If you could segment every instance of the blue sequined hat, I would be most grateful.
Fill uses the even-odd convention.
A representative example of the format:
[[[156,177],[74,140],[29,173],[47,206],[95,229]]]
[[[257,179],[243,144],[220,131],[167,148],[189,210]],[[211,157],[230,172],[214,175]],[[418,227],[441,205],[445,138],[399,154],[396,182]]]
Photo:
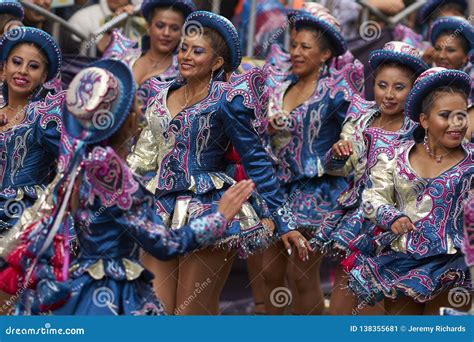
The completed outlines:
[[[433,22],[430,31],[430,40],[433,46],[435,46],[436,42],[440,35],[445,31],[454,31],[454,34],[458,33],[458,34],[463,36],[468,42],[470,45],[471,52],[474,48],[474,26],[467,20],[463,18],[459,17],[442,17]]]
[[[471,85],[470,75],[462,71],[443,68],[439,67],[435,67],[427,70],[420,75],[415,82],[407,98],[405,105],[405,115],[409,116],[413,121],[418,122],[419,120],[419,116],[422,110],[422,103],[428,94],[437,88],[445,86],[451,86],[460,88],[469,96]]]
[[[397,41],[392,41],[387,43],[386,43],[382,49],[375,50],[370,53],[368,61],[372,70],[376,70],[381,64],[386,63],[395,62],[406,66],[413,70],[416,76],[418,76],[430,67],[421,58],[419,51],[411,45]]]
[[[456,4],[460,6],[466,14],[468,6],[467,0],[429,0],[417,11],[417,21],[419,25],[427,23],[429,19],[435,10],[444,5],[450,3]]]
[[[184,25],[184,35],[188,33],[192,35],[199,34],[200,30],[205,27],[215,30],[224,40],[228,48],[230,56],[230,64],[232,71],[235,71],[239,66],[241,62],[242,56],[239,37],[236,29],[230,21],[224,17],[207,11],[196,11],[189,15]]]
[[[24,11],[23,7],[18,1],[14,0],[0,0],[0,14],[9,14],[15,17],[19,18],[19,20],[23,20],[24,16]]]
[[[3,35],[0,41],[0,57],[2,62],[5,62],[11,50],[19,43],[33,43],[45,54],[48,61],[48,71],[46,81],[50,80],[57,76],[61,66],[62,56],[60,49],[54,38],[44,31],[36,28],[28,27],[18,27],[8,31],[8,32]]]
[[[196,11],[196,7],[192,0],[144,0],[141,7],[141,11],[143,16],[146,20],[149,20],[152,13],[155,8],[160,7],[172,7],[177,9],[183,12],[185,19],[192,12]]]
[[[298,30],[302,27],[308,26],[313,27],[321,31],[325,35],[326,35],[331,43],[335,50],[335,57],[342,55],[347,51],[347,45],[345,40],[341,33],[340,26],[336,19],[328,13],[320,12],[317,16],[305,14],[301,15],[297,15],[294,20],[296,29]]]
[[[103,59],[91,64],[77,74],[71,82],[67,91],[63,119],[66,132],[72,137],[80,140],[87,144],[95,144],[111,137],[121,126],[127,118],[133,102],[135,88],[133,76],[129,67],[121,61],[109,59]]]

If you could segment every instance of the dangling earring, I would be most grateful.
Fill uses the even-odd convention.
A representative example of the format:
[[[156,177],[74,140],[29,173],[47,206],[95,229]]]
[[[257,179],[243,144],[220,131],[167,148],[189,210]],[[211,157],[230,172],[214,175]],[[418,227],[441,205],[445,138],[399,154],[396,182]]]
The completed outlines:
[[[211,75],[208,87],[208,91],[209,93],[212,83],[214,74],[214,70],[212,68],[211,71]]]
[[[423,144],[426,145],[428,145],[429,148],[428,137],[428,129],[425,129],[425,135],[423,140]]]

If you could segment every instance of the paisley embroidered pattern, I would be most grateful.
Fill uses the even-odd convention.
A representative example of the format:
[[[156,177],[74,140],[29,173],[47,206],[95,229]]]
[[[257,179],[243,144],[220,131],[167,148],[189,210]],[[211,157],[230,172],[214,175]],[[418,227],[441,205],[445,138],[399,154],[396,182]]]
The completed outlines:
[[[84,161],[85,179],[90,185],[90,195],[89,200],[92,204],[95,197],[99,197],[103,206],[110,207],[116,205],[121,209],[126,210],[130,209],[133,201],[133,194],[137,191],[139,184],[133,179],[133,175],[125,164],[115,152],[110,148],[95,147],[91,153],[91,156]]]

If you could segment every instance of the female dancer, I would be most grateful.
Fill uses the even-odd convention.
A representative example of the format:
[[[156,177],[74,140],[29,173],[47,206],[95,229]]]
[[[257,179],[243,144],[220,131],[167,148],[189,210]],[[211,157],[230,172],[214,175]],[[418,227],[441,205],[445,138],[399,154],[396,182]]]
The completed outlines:
[[[234,76],[231,83],[225,82],[225,74],[237,70],[241,59],[239,40],[236,30],[227,19],[209,12],[199,11],[191,14],[185,24],[185,35],[178,54],[179,68],[184,81],[180,80],[170,83],[162,83],[156,97],[149,104],[146,115],[147,124],[128,160],[132,169],[140,174],[156,170],[156,176],[147,185],[157,198],[160,215],[174,228],[178,228],[190,220],[208,213],[219,199],[224,190],[235,182],[225,172],[228,163],[225,159],[225,154],[230,142],[241,156],[246,173],[257,185],[261,212],[257,214],[249,203],[245,203],[237,219],[230,224],[221,245],[238,248],[244,255],[259,246],[268,233],[258,217],[274,220],[287,249],[291,253],[290,242],[297,246],[300,257],[305,259],[308,254],[307,241],[296,231],[290,231],[294,224],[291,213],[283,201],[269,161],[254,126],[264,109],[260,107],[265,98],[261,91],[263,80],[261,72],[254,70],[241,76]],[[226,249],[207,248],[170,262],[149,262],[148,266],[156,274],[155,288],[169,313],[190,314],[217,314],[219,296],[230,266],[227,257],[229,253]],[[195,298],[195,284],[206,284],[206,289]],[[198,31],[190,30],[194,24]]]
[[[32,205],[37,198],[37,193],[47,185],[51,179],[59,151],[59,142],[61,127],[61,119],[58,107],[54,109],[56,98],[52,97],[45,102],[35,102],[36,97],[45,82],[54,78],[58,72],[61,60],[61,54],[59,48],[53,38],[45,32],[34,28],[21,27],[12,30],[0,40],[1,59],[4,63],[3,76],[3,94],[6,103],[0,110],[4,125],[0,127],[0,147],[2,155],[0,159],[0,227],[2,231],[11,227],[17,220],[24,208]]]
[[[363,206],[365,214],[383,231],[372,241],[377,247],[375,256],[360,255],[356,258],[355,265],[350,272],[349,286],[362,302],[372,303],[386,296],[385,309],[388,314],[438,314],[441,306],[449,306],[448,290],[457,287],[471,288],[470,277],[461,249],[463,242],[463,206],[470,192],[474,171],[474,158],[469,143],[462,143],[467,127],[467,100],[470,90],[470,77],[462,71],[432,68],[422,74],[416,81],[406,101],[405,113],[420,124],[424,131],[423,142],[408,141],[393,149],[394,159],[380,160],[371,172],[372,187],[363,192]]]
[[[134,86],[131,72],[124,63],[112,60],[101,60],[80,72],[73,80],[67,92],[64,118],[65,130],[75,141],[73,161],[64,173],[62,179],[50,192],[53,209],[50,215],[42,218],[39,214],[34,223],[30,222],[19,238],[21,242],[8,256],[9,266],[1,272],[2,284],[14,284],[9,292],[14,294],[24,286],[28,289],[21,294],[17,309],[20,314],[36,314],[42,312],[71,315],[128,314],[163,314],[164,310],[152,290],[150,273],[139,264],[138,257],[139,246],[161,259],[168,259],[212,243],[225,232],[226,225],[238,211],[253,189],[252,181],[244,181],[229,189],[219,202],[216,212],[197,219],[182,229],[171,231],[165,227],[157,214],[152,195],[140,184],[122,159],[127,152],[123,142],[133,134],[134,116],[129,114]],[[70,267],[68,261],[69,254],[68,243],[64,244],[71,221],[77,233],[80,252]],[[103,121],[94,119],[104,115],[111,119],[106,128],[97,126]],[[66,216],[62,210],[69,201],[72,207]],[[76,172],[79,164],[81,171]],[[55,232],[56,221],[59,225]]]
[[[5,103],[0,108],[0,116],[2,123],[0,130],[0,232],[1,236],[15,224],[25,209],[30,206],[38,199],[38,195],[47,185],[54,174],[56,159],[59,153],[59,143],[62,124],[59,111],[56,106],[57,98],[52,97],[45,102],[34,101],[45,82],[54,78],[58,72],[61,61],[61,54],[59,48],[53,38],[45,32],[34,28],[19,27],[11,30],[0,41],[0,58],[4,66],[2,77],[3,83],[2,90]],[[6,295],[0,292],[0,298],[1,304],[6,299]],[[5,314],[1,305],[0,314]]]
[[[472,92],[472,87],[474,84],[474,69],[473,65],[469,60],[469,54],[474,48],[474,28],[468,20],[458,17],[442,17],[433,22],[430,32],[430,40],[435,50],[433,59],[436,66],[445,68],[465,71],[471,76],[471,93],[469,97],[469,103],[472,104],[474,99],[474,92]]]
[[[380,159],[389,160],[392,156],[384,152],[389,145],[413,138],[413,132],[417,125],[411,119],[404,115],[405,100],[417,76],[428,69],[428,65],[423,61],[416,48],[401,42],[389,42],[380,50],[373,51],[369,58],[369,64],[375,75],[375,82],[374,86],[375,102],[366,101],[357,96],[354,98],[343,126],[339,141],[327,152],[324,166],[328,174],[346,177],[353,173],[353,179],[349,186],[338,199],[337,209],[327,215],[311,243],[327,253],[339,255],[351,254],[351,241],[372,227],[371,223],[364,217],[361,202],[362,192],[369,181],[370,170]],[[345,289],[347,281],[342,265],[338,263],[329,310],[330,314],[350,314],[357,303],[353,295]]]
[[[189,14],[197,9],[191,0],[145,0],[142,5],[142,14],[148,24],[148,34],[145,46],[140,50],[135,47],[136,43],[123,36],[117,29],[112,32],[112,40],[104,53],[104,58],[112,58],[126,61],[132,69],[137,88],[136,97],[136,109],[143,120],[148,100],[156,96],[155,86],[157,82],[173,80],[179,74],[176,52],[177,47],[181,38],[183,24]]]
[[[325,212],[331,210],[339,193],[347,185],[343,179],[325,174],[322,164],[324,154],[337,139],[352,96],[357,92],[350,80],[352,76],[363,74],[355,65],[350,64],[342,70],[329,75],[325,66],[333,57],[341,55],[346,51],[346,43],[340,32],[335,19],[327,14],[322,19],[309,15],[300,15],[295,17],[294,22],[297,34],[292,42],[290,51],[292,75],[288,76],[284,82],[275,82],[270,78],[267,83],[271,91],[269,111],[271,146],[277,160],[277,175],[283,186],[286,198],[297,218],[298,227],[307,234],[318,227]],[[324,307],[323,298],[319,283],[319,270],[321,255],[316,254],[303,261],[294,260],[290,272],[290,278],[295,287],[296,301],[292,311],[297,314],[310,314],[321,313]],[[266,250],[264,257],[264,275],[267,287],[266,309],[269,314],[282,314],[285,308],[280,305],[273,305],[277,289],[284,286],[288,260],[288,256],[281,252],[282,245],[278,244]]]

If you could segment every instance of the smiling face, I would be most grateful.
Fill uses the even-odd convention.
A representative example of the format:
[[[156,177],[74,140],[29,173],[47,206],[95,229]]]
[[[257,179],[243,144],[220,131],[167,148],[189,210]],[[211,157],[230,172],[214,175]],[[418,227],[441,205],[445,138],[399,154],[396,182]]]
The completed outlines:
[[[319,70],[324,63],[331,57],[331,52],[329,49],[321,50],[319,42],[314,32],[305,29],[301,29],[291,42],[290,51],[290,55],[293,73],[298,76],[301,77],[307,76]]]
[[[468,116],[467,111],[467,102],[466,97],[458,93],[446,92],[441,92],[434,96],[432,104],[427,112],[420,114],[420,123],[425,130],[428,130],[428,137],[430,142],[448,149],[452,149],[458,147],[461,143],[466,133],[467,129]]]
[[[32,44],[19,44],[12,49],[5,64],[3,75],[8,86],[9,98],[14,94],[20,97],[27,97],[31,95],[38,86],[45,82],[47,74],[47,67],[45,58],[38,48]]]
[[[413,79],[411,74],[409,71],[395,65],[383,65],[378,68],[375,80],[374,91],[375,101],[383,115],[399,115],[403,113],[406,98],[412,87],[413,83]]]
[[[197,37],[191,37],[185,36],[180,46],[178,55],[179,69],[182,76],[189,81],[190,79],[199,80],[209,79],[212,71],[216,71],[223,65],[224,61],[222,57],[216,55],[215,51],[213,50],[209,41],[206,37],[201,35]]]
[[[434,50],[435,48],[434,59],[436,66],[451,69],[461,70],[468,60],[468,56],[466,52],[463,47],[461,38],[448,34],[443,34],[438,37],[435,43]]]
[[[163,54],[172,53],[178,44],[181,37],[181,32],[184,22],[184,18],[181,12],[168,8],[157,8],[153,13],[150,20],[148,32],[150,37],[151,48]]]

